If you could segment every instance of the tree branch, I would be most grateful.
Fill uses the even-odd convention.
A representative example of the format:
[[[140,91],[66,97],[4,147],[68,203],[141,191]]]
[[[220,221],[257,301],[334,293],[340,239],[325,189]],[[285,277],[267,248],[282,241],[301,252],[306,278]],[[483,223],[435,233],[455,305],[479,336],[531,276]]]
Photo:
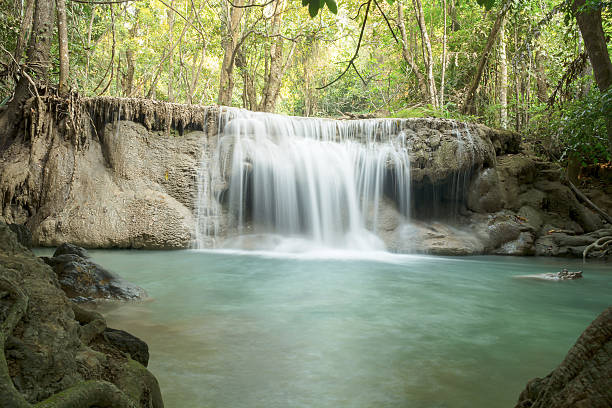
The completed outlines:
[[[316,87],[317,90],[321,90],[328,87],[336,82],[345,75],[354,63],[358,56],[359,51],[362,41],[368,17],[370,7],[372,0],[368,0],[363,22],[362,23],[361,29],[358,42],[357,47],[353,56],[349,61],[347,66],[343,72],[337,77],[332,81],[325,85],[320,87]],[[363,78],[358,74],[362,80],[363,82]]]

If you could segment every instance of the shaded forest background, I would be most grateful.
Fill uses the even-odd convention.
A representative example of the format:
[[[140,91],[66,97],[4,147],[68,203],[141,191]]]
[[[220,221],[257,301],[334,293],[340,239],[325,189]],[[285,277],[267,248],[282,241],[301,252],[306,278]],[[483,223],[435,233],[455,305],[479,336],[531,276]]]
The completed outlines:
[[[0,104],[5,108],[19,98],[19,82],[25,83],[33,97],[33,85],[56,89],[60,94],[99,95],[145,98],[188,104],[219,104],[294,115],[331,117],[367,114],[396,117],[431,116],[458,118],[523,132],[539,151],[557,160],[576,159],[584,165],[609,162],[612,149],[612,66],[609,55],[612,20],[611,2],[591,0],[449,0],[341,1],[301,2],[297,0],[54,0],[2,0],[2,18],[0,22]],[[593,63],[594,51],[589,55],[589,27],[603,32],[598,53],[606,53]],[[48,56],[28,49],[48,42]],[[41,13],[53,17],[41,32]],[[580,17],[588,17],[585,27],[579,27]],[[607,70],[609,79],[600,80]]]

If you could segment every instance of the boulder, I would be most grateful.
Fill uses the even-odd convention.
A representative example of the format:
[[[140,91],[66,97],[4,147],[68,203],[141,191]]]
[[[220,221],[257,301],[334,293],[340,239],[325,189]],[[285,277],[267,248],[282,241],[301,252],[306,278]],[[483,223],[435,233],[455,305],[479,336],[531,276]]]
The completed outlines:
[[[103,331],[103,336],[106,341],[117,349],[130,355],[130,358],[140,363],[145,367],[148,367],[149,355],[149,351],[148,346],[145,342],[125,331],[116,329],[108,328],[108,327]]]
[[[57,257],[66,254],[75,255],[85,259],[90,258],[90,257],[86,249],[77,246],[69,243],[63,243],[57,248],[52,257]]]
[[[147,296],[145,291],[138,286],[124,280],[116,274],[107,270],[89,259],[86,251],[82,248],[69,244],[62,244],[51,258],[42,258],[55,272],[62,289],[68,297],[78,302],[102,299],[109,300],[138,300]]]
[[[467,206],[470,210],[480,213],[490,213],[500,211],[503,207],[502,194],[500,189],[497,171],[493,168],[488,168],[479,173],[468,189]]]
[[[528,205],[524,205],[526,206],[521,207],[517,214],[520,217],[529,225],[535,230],[533,231],[539,231],[543,223],[543,219],[544,215],[539,211]]]
[[[612,404],[612,307],[609,307],[588,326],[568,353],[562,363],[547,376],[543,378],[536,378],[530,381],[520,395],[515,408],[609,408]]]

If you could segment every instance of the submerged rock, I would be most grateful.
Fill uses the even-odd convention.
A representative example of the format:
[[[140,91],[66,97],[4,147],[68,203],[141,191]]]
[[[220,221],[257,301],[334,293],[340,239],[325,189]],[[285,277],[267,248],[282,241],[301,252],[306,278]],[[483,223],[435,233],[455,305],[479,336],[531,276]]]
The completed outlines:
[[[100,299],[113,300],[137,300],[147,296],[145,290],[138,286],[126,281],[114,273],[107,270],[90,260],[86,250],[77,246],[69,244],[62,244],[51,258],[43,257],[44,262],[51,266],[57,275],[59,283],[68,297],[79,303]]]
[[[583,278],[583,271],[578,271],[574,272],[563,269],[562,271],[554,273],[549,273],[529,275],[521,275],[517,278],[528,278],[544,280],[555,281],[574,280]]]
[[[570,350],[561,364],[547,376],[529,381],[525,389],[520,395],[515,408],[609,408],[612,404],[612,307],[609,307],[590,324]]]

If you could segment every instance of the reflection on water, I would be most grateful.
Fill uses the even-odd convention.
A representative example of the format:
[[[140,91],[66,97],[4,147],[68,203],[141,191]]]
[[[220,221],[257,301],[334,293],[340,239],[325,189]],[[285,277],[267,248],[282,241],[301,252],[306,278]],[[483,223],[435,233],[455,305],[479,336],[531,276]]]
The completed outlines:
[[[186,251],[91,251],[94,260],[147,289],[153,301],[119,306],[105,311],[110,326],[127,330],[147,341],[151,353],[150,368],[159,380],[167,407],[270,407],[512,407],[529,378],[545,375],[556,366],[588,323],[611,303],[612,283],[609,266],[554,259],[476,257],[466,258],[379,255],[355,261],[354,255],[283,257],[262,254]],[[547,282],[512,278],[519,275],[559,271],[562,267],[584,270],[584,280],[565,282]]]

